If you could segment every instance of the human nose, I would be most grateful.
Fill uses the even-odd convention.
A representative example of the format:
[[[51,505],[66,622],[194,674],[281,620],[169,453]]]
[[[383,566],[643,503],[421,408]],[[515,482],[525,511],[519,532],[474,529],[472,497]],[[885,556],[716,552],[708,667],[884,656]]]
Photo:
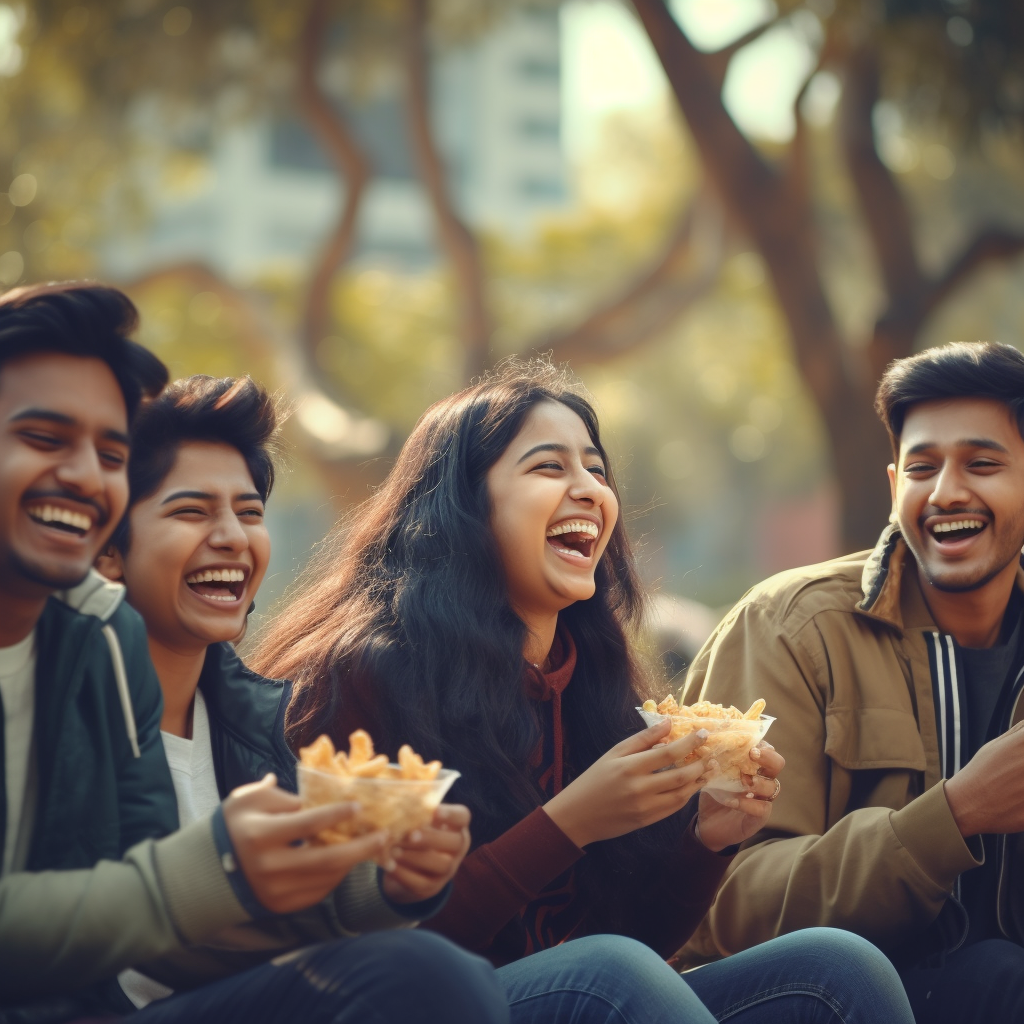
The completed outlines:
[[[576,471],[569,492],[570,497],[574,500],[593,506],[601,503],[601,485],[595,475],[584,467],[579,467]]]
[[[217,549],[235,551],[245,550],[248,546],[248,536],[233,511],[226,510],[215,517],[209,540],[210,546]]]
[[[933,486],[929,498],[929,504],[939,508],[949,508],[970,503],[971,492],[959,467],[954,464],[946,463],[933,479]]]
[[[79,495],[90,496],[100,493],[103,487],[103,471],[98,451],[92,444],[87,443],[74,446],[68,452],[67,457],[60,462],[55,471],[56,478],[61,487]]]

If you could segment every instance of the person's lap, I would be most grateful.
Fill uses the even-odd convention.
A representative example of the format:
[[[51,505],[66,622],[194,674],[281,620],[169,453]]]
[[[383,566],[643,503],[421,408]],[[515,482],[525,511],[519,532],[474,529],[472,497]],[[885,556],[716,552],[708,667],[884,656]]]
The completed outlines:
[[[620,936],[594,936],[577,939],[500,968],[497,976],[508,994],[512,1024],[607,1024],[710,1024],[715,1020],[744,1024],[777,1024],[781,1019],[794,1024],[910,1024],[912,1016],[898,976],[884,955],[860,937],[831,929],[815,929],[783,938],[680,976],[645,945]]]
[[[508,1013],[504,995],[490,964],[430,932],[400,930],[374,933],[303,949],[268,963],[190,992],[182,992],[156,1002],[124,1019],[134,1024],[287,1024],[415,1024],[507,1024]]]
[[[811,928],[785,935],[727,958],[687,972],[683,976],[717,1021],[735,1024],[776,1024],[783,1019],[791,1024],[865,1024],[884,1021],[888,1024],[910,1024],[913,1018],[898,975],[886,957],[869,942],[848,932],[830,928]]]
[[[1024,948],[1005,939],[991,939],[972,944],[946,956],[940,966],[925,968],[912,968],[900,973],[918,1024],[979,1024],[1024,1022]]]

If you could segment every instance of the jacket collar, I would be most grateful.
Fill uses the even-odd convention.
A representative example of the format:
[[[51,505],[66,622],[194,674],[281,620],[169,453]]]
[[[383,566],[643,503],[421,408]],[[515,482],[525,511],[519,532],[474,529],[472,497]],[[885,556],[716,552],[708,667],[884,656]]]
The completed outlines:
[[[898,630],[921,628],[938,629],[925,601],[918,575],[916,562],[903,537],[897,523],[889,523],[865,562],[861,582],[863,598],[856,606],[856,610]],[[1018,566],[1015,584],[1018,590],[1024,591],[1024,568]]]
[[[94,569],[91,569],[85,579],[75,587],[54,593],[53,597],[70,608],[82,614],[94,616],[104,622],[108,621],[125,598],[125,587],[121,584],[108,580]]]

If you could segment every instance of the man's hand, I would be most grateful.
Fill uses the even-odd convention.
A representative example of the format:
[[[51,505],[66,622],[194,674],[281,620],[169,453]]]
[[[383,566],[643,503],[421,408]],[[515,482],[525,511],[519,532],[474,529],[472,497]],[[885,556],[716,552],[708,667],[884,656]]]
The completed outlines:
[[[430,826],[414,830],[399,844],[391,849],[392,868],[386,871],[382,883],[383,890],[390,899],[398,903],[418,902],[435,896],[454,876],[470,846],[470,810],[464,806],[443,804],[437,808]]]
[[[751,752],[751,757],[760,763],[758,774],[753,776],[741,776],[746,789],[738,794],[719,791],[701,793],[698,812],[697,826],[700,840],[709,849],[716,852],[750,838],[767,823],[778,788],[775,780],[785,765],[785,759],[767,742],[762,741]]]
[[[984,745],[963,768],[945,783],[945,793],[951,811],[962,836],[1024,832],[1024,721]]]
[[[681,809],[704,784],[704,772],[713,764],[712,760],[698,759],[687,765],[679,767],[687,756],[702,745],[708,734],[702,729],[670,743],[664,742],[672,724],[666,719],[625,739],[609,750],[563,790],[544,805],[544,810],[559,828],[579,847],[601,840],[616,837],[661,820]]]
[[[278,788],[274,774],[268,774],[261,781],[236,788],[223,803],[224,818],[240,868],[259,902],[271,912],[282,914],[307,908],[327,896],[357,863],[382,857],[388,833],[380,831],[343,843],[315,846],[308,842],[322,830],[350,818],[358,806],[350,803],[303,809],[299,798]]]

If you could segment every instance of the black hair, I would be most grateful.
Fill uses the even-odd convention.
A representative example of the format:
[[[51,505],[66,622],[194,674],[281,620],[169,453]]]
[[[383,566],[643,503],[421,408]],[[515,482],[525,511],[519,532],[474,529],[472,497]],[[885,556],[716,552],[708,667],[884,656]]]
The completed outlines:
[[[157,395],[169,379],[167,369],[155,355],[128,337],[138,328],[138,312],[129,297],[117,289],[87,282],[68,282],[15,288],[0,296],[0,374],[4,363],[20,357],[49,353],[57,353],[86,358],[98,358],[108,365],[123,394],[129,422],[133,419],[143,398]]]
[[[133,425],[128,469],[129,501],[126,513],[110,541],[124,555],[130,546],[129,511],[137,503],[154,493],[172,469],[179,449],[184,443],[192,441],[222,443],[237,449],[243,457],[260,498],[266,503],[273,486],[275,473],[274,461],[277,415],[274,398],[250,377],[220,378],[204,375],[196,375],[174,381],[155,399],[142,405]]]
[[[487,473],[520,431],[530,411],[541,402],[559,402],[579,415],[606,465],[608,485],[616,491],[593,408],[567,373],[539,360],[508,363],[481,382],[432,406],[421,418],[380,490],[353,514],[349,531],[337,530],[292,589],[293,601],[265,632],[249,662],[260,672],[296,681],[285,725],[293,749],[326,731],[339,743],[356,727],[367,728],[382,750],[393,755],[402,742],[463,772],[452,794],[472,809],[474,843],[489,842],[544,801],[529,764],[542,734],[536,711],[525,692],[523,651],[527,628],[511,607],[504,570],[492,535]],[[578,775],[615,744],[642,727],[634,707],[650,694],[631,639],[639,626],[644,600],[625,530],[619,518],[596,570],[596,594],[561,611],[559,621],[574,639],[578,661],[563,700],[567,781]],[[653,872],[651,852],[682,841],[679,816],[590,847],[579,881],[595,920],[613,909],[614,894],[600,891],[600,871]]]
[[[899,442],[907,412],[916,403],[961,398],[988,398],[1005,404],[1024,438],[1024,354],[1011,345],[985,342],[957,342],[928,349],[913,356],[892,361],[882,376],[875,398],[875,409],[889,435],[895,460],[899,459]]]

